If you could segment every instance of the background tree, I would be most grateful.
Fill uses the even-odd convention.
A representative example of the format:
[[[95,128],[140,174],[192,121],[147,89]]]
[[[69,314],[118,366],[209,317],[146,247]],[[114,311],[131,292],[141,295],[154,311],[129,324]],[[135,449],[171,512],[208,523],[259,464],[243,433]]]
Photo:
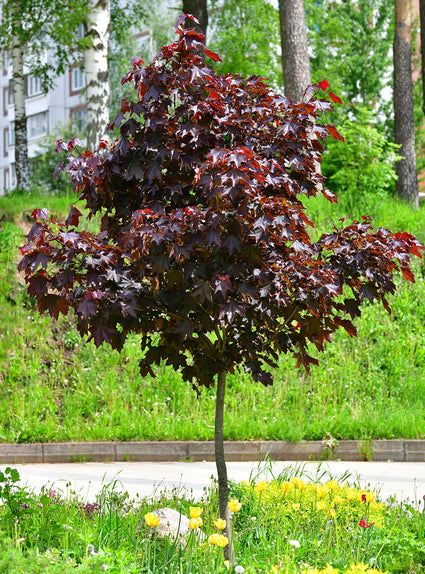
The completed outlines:
[[[289,96],[296,101],[300,101],[307,86],[311,84],[310,66],[304,8],[304,0],[279,0],[279,9],[282,55],[283,82],[285,94]]]
[[[107,137],[107,130],[109,123],[109,78],[108,55],[108,45],[111,29],[110,0],[87,0],[87,17],[84,23],[84,37],[85,41],[84,58],[86,85],[87,119],[87,144],[89,149],[94,149],[101,138]]]
[[[340,2],[333,0],[305,0],[308,41],[310,49],[310,62],[313,81],[320,81],[324,76],[339,94],[344,96],[349,107],[343,109],[356,112],[356,108],[372,108],[377,112],[387,116],[388,99],[385,95],[385,88],[392,85],[392,68],[393,64],[391,49],[394,32],[393,0],[351,0]]]
[[[0,26],[0,47],[11,52],[13,71],[13,90],[15,125],[15,163],[18,189],[30,191],[30,182],[25,103],[24,64],[30,69],[33,76],[41,79],[43,88],[46,92],[52,85],[55,77],[65,72],[73,56],[68,47],[75,42],[75,29],[82,21],[85,4],[80,0],[65,2],[54,0],[0,0],[0,8],[2,15]]]
[[[422,89],[422,107],[424,115],[425,113],[425,0],[419,0],[420,16],[420,33],[421,55],[421,67]]]
[[[211,0],[211,32],[209,36],[209,43],[212,49],[220,53],[224,61],[214,63],[215,70],[220,73],[238,73],[245,76],[256,75],[268,78],[276,88],[282,86],[282,65],[277,48],[280,42],[279,17],[277,9],[268,0]]]
[[[19,267],[25,274],[30,295],[38,299],[38,308],[56,318],[72,307],[80,334],[88,334],[98,347],[105,342],[120,351],[130,332],[142,333],[140,374],[154,376],[154,366],[166,362],[195,387],[217,385],[215,425],[215,451],[218,477],[220,516],[226,520],[227,556],[232,559],[227,477],[223,441],[223,421],[226,375],[240,367],[265,386],[274,382],[270,369],[277,366],[279,354],[291,352],[306,369],[318,361],[309,354],[308,342],[321,351],[339,326],[355,336],[354,318],[360,315],[363,301],[381,301],[388,310],[386,294],[395,292],[393,273],[399,267],[407,279],[413,280],[408,257],[423,248],[412,235],[379,229],[374,233],[367,218],[312,241],[306,229],[313,224],[305,212],[302,198],[316,195],[319,189],[332,202],[336,196],[321,187],[323,178],[316,170],[327,134],[342,139],[333,125],[321,126],[315,122],[319,113],[332,109],[331,102],[313,97],[326,83],[308,88],[309,102],[302,106],[274,93],[261,79],[215,74],[199,54],[200,49],[215,62],[220,57],[204,47],[201,35],[184,27],[185,14],[177,20],[178,41],[163,48],[152,64],[141,70],[137,62],[123,81],[135,83],[139,101],[125,100],[114,122],[120,129],[120,137],[100,153],[78,152],[66,162],[74,189],[86,203],[89,217],[101,215],[100,233],[96,234],[78,230],[81,212],[73,205],[65,224],[56,223],[46,209],[37,209]],[[58,150],[75,149],[75,139],[67,145],[59,141]]]
[[[412,52],[411,11],[411,0],[395,0],[395,27],[393,53],[394,61],[394,89],[393,93],[394,107],[395,143],[400,145],[399,153],[403,158],[396,163],[396,171],[398,178],[396,182],[396,193],[401,197],[410,202],[417,208],[419,204],[418,185],[416,163],[413,94],[411,52]]]
[[[207,31],[209,18],[208,11],[207,0],[183,0],[182,5],[182,12],[186,14],[191,14],[199,21],[195,23],[188,21],[188,27],[194,27],[197,31],[201,33],[206,37],[207,35]]]

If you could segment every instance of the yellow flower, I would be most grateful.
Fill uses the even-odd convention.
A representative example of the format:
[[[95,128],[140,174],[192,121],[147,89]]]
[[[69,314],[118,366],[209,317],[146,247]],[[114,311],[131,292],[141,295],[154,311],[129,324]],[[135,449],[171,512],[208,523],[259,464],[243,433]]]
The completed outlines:
[[[210,535],[208,539],[210,544],[215,545],[217,545],[218,541],[218,538],[220,535],[216,533]]]
[[[229,570],[230,566],[230,561],[228,560],[224,560],[224,564],[227,570]]]
[[[340,496],[338,495],[337,494],[333,500],[334,505],[335,504],[339,504],[343,503],[343,498]]]
[[[284,481],[281,486],[281,487],[284,492],[288,492],[292,490],[293,486],[290,482],[286,481]]]
[[[149,512],[144,517],[146,525],[154,528],[158,526],[160,522],[160,517],[153,513]]]
[[[292,483],[295,488],[298,488],[300,480],[299,478],[295,476],[291,480]]]
[[[320,510],[324,510],[326,506],[325,502],[322,501],[318,501],[316,504],[317,509],[320,511]]]
[[[356,493],[355,491],[351,489],[347,489],[346,492],[346,496],[348,501],[351,501],[355,499],[356,497]]]
[[[217,536],[217,540],[216,544],[220,547],[225,547],[227,544],[228,546],[228,539],[226,536],[219,534]]]
[[[375,494],[373,492],[370,492],[366,493],[366,502],[369,503],[374,501],[375,499]]]
[[[293,505],[292,503],[292,508],[296,511],[300,510],[300,504],[296,503],[294,503]]]
[[[328,482],[327,481],[327,485],[329,489],[330,490],[337,490],[339,487],[339,485],[337,481],[336,480],[332,480]]]
[[[189,521],[189,525],[190,529],[195,530],[204,524],[201,518],[191,518]]]
[[[234,499],[236,500],[231,500],[228,502],[228,506],[231,512],[238,512],[241,508],[242,505],[238,500]]]
[[[331,508],[329,511],[329,516],[330,514],[331,518],[335,518],[336,514],[336,513],[335,509]]]
[[[318,487],[317,491],[317,495],[319,498],[323,498],[329,491],[328,487],[322,485]]]
[[[315,483],[314,483],[310,485],[310,487],[313,492],[317,492],[318,488],[318,485]]]
[[[260,492],[262,492],[266,490],[267,488],[267,484],[265,481],[261,481],[256,485],[255,490],[255,491]]]
[[[306,489],[306,485],[305,481],[301,480],[300,479],[298,487],[300,490],[304,490]]]
[[[215,526],[218,530],[224,530],[226,526],[226,521],[220,518],[219,518],[213,522]]]
[[[200,517],[203,511],[203,509],[199,507],[194,507],[190,506],[189,510],[190,518],[195,518],[195,519]]]
[[[356,499],[360,502],[362,502],[362,500],[363,494],[360,492],[359,491],[356,495]]]

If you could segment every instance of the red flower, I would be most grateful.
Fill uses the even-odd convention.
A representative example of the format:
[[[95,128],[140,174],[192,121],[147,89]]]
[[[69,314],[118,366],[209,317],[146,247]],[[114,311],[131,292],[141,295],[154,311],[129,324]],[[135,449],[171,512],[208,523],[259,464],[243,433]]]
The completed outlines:
[[[376,524],[373,522],[369,524],[367,524],[366,518],[362,518],[358,523],[360,527],[365,528],[369,528],[374,525]]]
[[[362,494],[362,502],[364,502],[365,504],[366,500],[366,494]]]

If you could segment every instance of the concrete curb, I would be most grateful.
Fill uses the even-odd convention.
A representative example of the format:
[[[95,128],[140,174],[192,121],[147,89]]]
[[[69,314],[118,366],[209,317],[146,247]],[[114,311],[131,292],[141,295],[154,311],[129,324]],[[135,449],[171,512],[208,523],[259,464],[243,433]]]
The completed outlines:
[[[79,442],[16,444],[0,444],[0,464],[37,463],[102,462],[121,462],[125,461],[148,462],[214,461],[214,443],[210,441],[147,441],[145,442]],[[335,441],[302,441],[298,443],[283,441],[225,441],[225,453],[228,461],[258,461],[268,457],[277,461],[339,460],[348,461],[366,461],[425,462],[425,440],[413,440],[396,439],[390,440],[359,441],[355,440]]]

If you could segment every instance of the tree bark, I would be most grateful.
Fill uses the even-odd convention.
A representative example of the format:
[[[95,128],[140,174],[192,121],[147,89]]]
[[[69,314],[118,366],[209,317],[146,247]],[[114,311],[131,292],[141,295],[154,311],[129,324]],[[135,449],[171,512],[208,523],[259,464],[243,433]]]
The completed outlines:
[[[110,10],[110,0],[88,0],[87,4],[88,18],[85,24],[85,38],[91,39],[84,53],[86,88],[87,112],[87,149],[94,150],[97,146],[100,139],[108,139],[109,109],[110,90],[109,81],[108,54],[108,43],[111,29]]]
[[[425,0],[420,0],[420,29],[421,51],[421,71],[422,77],[423,99],[423,111],[425,116]]]
[[[414,118],[412,70],[411,57],[411,0],[395,0],[395,30],[393,50],[394,64],[394,108],[395,130],[395,143],[401,145],[399,154],[404,158],[396,163],[396,171],[398,178],[396,182],[396,193],[402,198],[412,203],[416,209],[419,205],[418,185],[416,165]]]
[[[279,9],[282,57],[282,65],[284,89],[285,95],[289,96],[295,101],[301,101],[306,87],[311,84],[310,64],[305,19],[304,4],[303,0],[279,0]]]
[[[15,34],[12,38],[11,46],[13,73],[13,90],[14,112],[15,118],[14,122],[15,140],[15,166],[17,186],[17,190],[25,190],[30,193],[30,170],[28,154],[27,120],[26,116],[25,99],[25,88],[23,64],[23,49],[19,35]]]
[[[228,487],[227,470],[224,451],[223,430],[224,404],[226,381],[226,371],[218,372],[217,381],[216,407],[215,414],[215,456],[218,479],[219,497],[219,510],[220,518],[226,521],[226,527],[224,532],[230,542],[224,549],[225,560],[230,560],[233,565],[234,557],[230,516],[230,511],[228,505]]]
[[[199,21],[199,25],[191,20],[186,20],[185,26],[193,28],[202,33],[206,37],[207,33],[208,21],[208,17],[207,0],[183,0],[183,14],[190,14],[196,17]]]

